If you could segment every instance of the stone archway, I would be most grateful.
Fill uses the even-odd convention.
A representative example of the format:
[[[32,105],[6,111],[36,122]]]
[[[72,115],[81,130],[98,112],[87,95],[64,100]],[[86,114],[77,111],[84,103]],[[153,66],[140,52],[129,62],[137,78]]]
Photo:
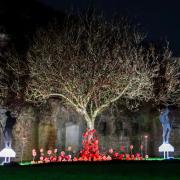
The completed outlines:
[[[64,108],[62,105],[60,110],[58,118],[56,123],[57,135],[57,139],[56,143],[57,147],[58,147],[63,150],[67,150],[69,146],[70,148],[71,146],[71,150],[76,153],[77,152],[79,151],[81,147],[82,135],[82,134],[85,130],[85,122],[81,116],[71,109]]]

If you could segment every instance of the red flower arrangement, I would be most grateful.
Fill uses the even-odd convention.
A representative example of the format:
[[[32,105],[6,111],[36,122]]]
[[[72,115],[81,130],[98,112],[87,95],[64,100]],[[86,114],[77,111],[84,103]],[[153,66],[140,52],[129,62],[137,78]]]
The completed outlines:
[[[53,151],[51,150],[47,150],[46,155],[44,154],[44,150],[42,147],[40,150],[40,161],[39,159],[38,163],[60,162],[68,162],[75,161],[73,162],[80,161],[106,161],[114,159],[117,160],[142,160],[142,153],[138,153],[134,154],[132,153],[133,147],[132,143],[129,148],[130,148],[131,152],[130,154],[126,153],[125,154],[125,150],[124,146],[121,146],[120,148],[120,152],[116,152],[113,148],[110,148],[107,154],[105,153],[100,153],[99,148],[99,142],[98,138],[96,134],[96,130],[94,130],[86,129],[86,131],[83,135],[82,145],[82,149],[80,152],[79,157],[72,157],[70,154],[66,155],[65,151],[61,151],[59,155],[58,154],[58,150],[56,147]],[[35,149],[33,149],[32,152],[33,159],[32,163],[36,163],[35,162],[34,160],[37,155],[37,153]],[[147,158],[148,158],[148,156],[144,157]]]
[[[90,160],[94,160],[95,162],[98,158],[99,159],[100,154],[99,153],[99,142],[96,134],[96,130],[94,129],[92,130],[86,129],[86,131],[83,135],[82,146],[82,150],[80,152],[80,160],[86,160],[84,161]]]

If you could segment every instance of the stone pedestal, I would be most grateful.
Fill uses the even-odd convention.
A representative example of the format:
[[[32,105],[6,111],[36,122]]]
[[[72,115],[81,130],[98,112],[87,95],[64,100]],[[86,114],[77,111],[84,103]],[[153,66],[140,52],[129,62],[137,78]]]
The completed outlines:
[[[0,157],[6,158],[5,159],[2,163],[2,164],[6,163],[10,163],[11,158],[14,157],[12,158],[16,157],[16,154],[14,150],[9,147],[8,147],[4,148],[4,149],[0,151]]]
[[[169,152],[174,152],[174,148],[171,144],[167,143],[163,143],[160,147],[159,145],[159,152],[163,152],[164,154],[164,159],[169,159]]]

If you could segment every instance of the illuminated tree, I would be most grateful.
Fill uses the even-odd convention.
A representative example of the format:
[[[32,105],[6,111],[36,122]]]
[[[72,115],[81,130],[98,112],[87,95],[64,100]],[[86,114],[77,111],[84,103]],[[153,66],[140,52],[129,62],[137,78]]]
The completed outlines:
[[[22,98],[24,93],[23,92],[26,87],[26,82],[28,82],[28,66],[14,49],[9,49],[6,53],[0,64],[0,86],[1,104],[5,105],[9,105],[13,102],[16,107],[15,101],[13,100],[17,99],[21,99]]]
[[[158,65],[156,63],[157,71],[157,75],[154,79],[154,89],[155,97],[154,101],[159,104],[162,104],[166,106],[171,105],[175,105],[179,106],[180,104],[180,63],[179,59],[172,58],[168,59],[166,58],[162,58]]]
[[[0,102],[1,100],[0,104],[2,104],[4,100],[4,99],[7,95],[8,88],[7,85],[6,80],[8,79],[7,72],[5,70],[5,62],[4,58],[6,50],[7,45],[9,40],[9,38],[7,34],[3,32],[0,32]]]
[[[61,31],[57,26],[50,26],[47,31],[41,30],[37,33],[33,46],[28,53],[28,59],[31,81],[28,85],[26,93],[26,97],[28,101],[37,102],[44,101],[51,97],[60,97],[66,105],[73,108],[85,118],[88,128],[93,129],[96,117],[113,103],[121,99],[126,99],[136,101],[148,101],[154,98],[154,79],[158,74],[159,61],[157,61],[159,54],[156,54],[153,48],[144,48],[142,44],[145,36],[140,32],[124,18],[118,21],[115,20],[110,22],[105,20],[100,16],[85,16],[76,18],[68,17]],[[165,60],[171,57],[166,48],[161,55]]]
[[[0,94],[1,104],[2,104],[4,99],[7,95],[7,90],[8,88],[5,82],[5,79],[6,75],[3,69],[2,68],[1,66],[0,68]]]

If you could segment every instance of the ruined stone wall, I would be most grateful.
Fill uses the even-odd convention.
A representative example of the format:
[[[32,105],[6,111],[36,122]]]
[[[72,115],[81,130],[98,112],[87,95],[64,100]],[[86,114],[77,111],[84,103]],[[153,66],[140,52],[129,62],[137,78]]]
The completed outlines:
[[[32,150],[33,148],[37,149],[44,148],[44,150],[56,148],[62,150],[66,150],[70,145],[75,154],[81,147],[82,133],[85,132],[86,127],[86,123],[81,116],[71,109],[64,108],[58,100],[52,99],[45,105],[40,107],[34,107],[30,105],[24,106],[18,116],[13,131],[13,141],[12,148],[16,151],[17,155],[16,161],[32,160]],[[129,147],[132,143],[134,146],[134,152],[138,152],[141,143],[144,147],[143,151],[152,156],[159,156],[158,148],[162,143],[162,129],[161,124],[159,121],[159,116],[158,112],[155,113],[147,108],[145,108],[139,112],[135,112],[131,113],[117,109],[116,111],[109,109],[97,118],[95,125],[99,138],[101,151],[107,152],[110,147],[117,150],[123,145],[127,153],[130,151]],[[179,114],[176,114],[176,118],[173,124],[170,140],[170,143],[175,147],[175,151],[174,155],[180,155],[180,145],[179,141],[180,133],[180,123]],[[146,134],[149,139],[144,139]],[[1,143],[1,149],[3,148],[3,144]],[[2,132],[1,134],[1,140],[2,142]],[[75,142],[73,144],[73,138]]]
[[[116,115],[111,112],[107,111],[98,118],[95,123],[95,128],[97,131],[100,143],[100,147],[101,151],[107,152],[110,149],[108,148],[112,148],[118,151],[119,149],[120,151],[120,147],[123,146],[125,147],[126,152],[129,152],[130,141],[131,127],[127,117],[124,116],[124,114],[120,114]]]
[[[15,126],[13,130],[13,145],[12,143],[13,148],[17,154],[17,158],[15,158],[19,161],[23,159],[24,160],[28,160],[32,158],[32,154],[31,153],[33,148],[37,148],[38,146],[38,133],[37,135],[38,129],[38,124],[36,116],[36,109],[31,106],[25,106],[21,111],[21,112],[17,118]]]
[[[115,149],[119,149],[122,144],[125,148],[126,152],[130,151],[129,147],[132,143],[134,147],[134,152],[140,152],[140,145],[143,145],[143,153],[152,156],[163,156],[163,154],[160,154],[158,150],[159,147],[162,143],[162,126],[159,120],[159,113],[156,109],[152,109],[147,106],[140,111],[136,112],[130,112],[118,111],[114,112],[108,111],[98,119],[95,127],[98,131],[101,143],[102,149],[107,149],[111,147]],[[170,137],[170,142],[175,148],[175,152],[170,154],[173,156],[180,156],[180,143],[179,139],[180,135],[180,114],[178,109],[176,112],[174,115]]]
[[[57,147],[61,149],[65,149],[66,147],[66,126],[72,125],[76,125],[79,126],[79,132],[77,132],[79,135],[79,146],[80,146],[82,132],[84,131],[86,126],[84,120],[75,112],[62,106],[59,101],[54,100],[50,100],[47,107],[46,107],[41,111],[39,123],[39,129],[38,133],[39,137],[39,147],[41,147],[45,149],[51,149]],[[78,149],[79,147],[75,147],[75,149]]]
[[[78,128],[77,136],[78,138],[78,143],[71,147],[76,153],[81,147],[82,133],[85,131],[86,125],[85,121],[77,113],[70,109],[67,109],[62,106],[58,100],[53,99],[39,109],[31,106],[27,106],[22,109],[17,118],[16,124],[13,130],[13,143],[12,148],[16,151],[17,155],[16,161],[21,161],[32,160],[32,149],[38,149],[42,148],[45,150],[57,148],[65,151],[68,147],[66,136],[68,135],[66,128],[72,125],[76,125]]]

